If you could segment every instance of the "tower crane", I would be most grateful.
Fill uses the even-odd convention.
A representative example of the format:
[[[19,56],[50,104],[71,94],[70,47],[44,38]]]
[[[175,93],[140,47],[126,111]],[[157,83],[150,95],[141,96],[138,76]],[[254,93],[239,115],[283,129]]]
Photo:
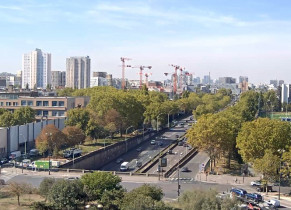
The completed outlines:
[[[125,65],[125,61],[132,60],[129,58],[121,57],[120,60],[121,58],[122,66],[122,88],[124,91],[125,87],[125,68],[127,67],[131,67],[131,65]]]
[[[140,83],[139,87],[141,90],[142,86],[142,82],[143,70],[146,68],[150,69],[153,67],[151,66],[132,66],[132,68],[139,68],[140,70],[139,74],[140,76]]]
[[[173,78],[173,93],[176,94],[177,90],[177,70],[181,68],[180,66],[172,64],[170,64],[168,65],[174,67],[174,73],[172,74]],[[164,73],[166,77],[169,73]]]

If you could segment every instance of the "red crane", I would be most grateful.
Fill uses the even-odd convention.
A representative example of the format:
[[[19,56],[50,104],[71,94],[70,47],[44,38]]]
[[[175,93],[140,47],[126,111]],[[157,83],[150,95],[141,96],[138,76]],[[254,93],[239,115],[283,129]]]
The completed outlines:
[[[153,67],[151,66],[134,66],[131,68],[139,68],[140,70],[139,74],[140,76],[140,83],[139,87],[141,90],[142,86],[142,80],[143,70],[146,68],[150,69]]]
[[[177,70],[181,68],[181,67],[177,65],[169,64],[170,66],[174,67],[174,73],[172,74],[173,78],[173,93],[176,94],[177,90]],[[164,73],[166,77],[169,73]]]
[[[122,66],[122,88],[124,91],[125,87],[125,68],[127,67],[131,67],[131,65],[125,65],[125,61],[128,60],[132,60],[129,58],[121,57],[120,60],[121,58]]]

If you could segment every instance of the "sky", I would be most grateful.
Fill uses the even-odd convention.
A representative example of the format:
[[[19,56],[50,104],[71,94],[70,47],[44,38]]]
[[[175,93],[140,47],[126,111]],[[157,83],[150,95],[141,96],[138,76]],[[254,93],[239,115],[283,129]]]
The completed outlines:
[[[168,79],[163,73],[173,73],[174,69],[168,64],[174,64],[183,67],[195,77],[211,74],[212,78],[231,76],[237,78],[241,76],[248,76],[251,83],[267,83],[271,79],[282,79],[291,84],[291,1],[286,0],[144,0],[27,0],[0,0],[0,72],[8,72],[15,73],[21,69],[22,55],[37,48],[52,54],[52,70],[66,71],[66,58],[72,56],[91,56],[91,71],[105,71],[114,75],[112,77],[121,77],[120,57],[127,57],[132,59],[126,64],[152,66],[152,70],[144,70],[153,74],[149,79],[158,80]],[[125,74],[128,79],[138,79],[138,69],[127,68]]]

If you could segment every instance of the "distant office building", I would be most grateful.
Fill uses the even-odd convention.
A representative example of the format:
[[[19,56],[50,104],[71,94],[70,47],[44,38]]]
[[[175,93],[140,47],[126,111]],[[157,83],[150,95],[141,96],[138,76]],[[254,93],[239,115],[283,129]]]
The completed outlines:
[[[29,53],[24,54],[22,60],[22,88],[25,88],[27,85],[29,89],[35,88],[46,88],[47,84],[51,84],[51,54],[42,52],[39,48]]]
[[[91,64],[91,60],[88,55],[85,57],[71,57],[66,59],[66,87],[76,88],[77,89],[86,88],[90,87],[90,74]]]
[[[90,80],[90,87],[101,86],[107,86],[107,79],[103,77],[92,77]]]
[[[200,84],[201,82],[200,77],[197,77],[193,79],[193,83],[196,84]]]
[[[66,83],[66,72],[64,71],[52,71],[51,74],[51,84],[53,89],[57,88],[61,88],[65,87]]]
[[[213,82],[210,77],[210,75],[205,75],[203,79],[202,80],[202,84],[209,85],[207,84],[212,84]]]
[[[219,79],[219,83],[222,84],[235,84],[236,83],[236,79],[231,77],[220,77]]]
[[[107,72],[93,72],[93,77],[101,77],[106,78]]]
[[[274,86],[275,87],[279,86],[278,85],[278,80],[270,80],[270,84]]]
[[[282,84],[281,87],[281,103],[288,103],[290,102],[291,94],[290,96],[291,92],[291,86],[290,84],[286,85],[288,84]]]
[[[279,80],[279,84],[280,86],[284,84],[284,80]]]
[[[248,77],[246,76],[239,76],[239,83],[243,83],[244,81],[247,82],[248,82]]]
[[[107,76],[106,74],[107,85],[109,86],[113,86],[113,83],[112,74],[108,74]]]

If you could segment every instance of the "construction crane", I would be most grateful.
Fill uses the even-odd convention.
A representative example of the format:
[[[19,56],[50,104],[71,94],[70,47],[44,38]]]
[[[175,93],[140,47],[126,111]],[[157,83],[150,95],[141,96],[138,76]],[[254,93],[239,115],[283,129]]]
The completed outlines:
[[[146,68],[150,69],[153,67],[151,66],[132,66],[132,68],[139,68],[140,70],[139,74],[140,76],[140,83],[139,87],[141,90],[142,86],[142,82],[143,70]]]
[[[145,73],[145,76],[146,80],[145,78],[146,86],[148,89],[148,77],[152,75],[152,73]]]
[[[174,73],[172,74],[173,78],[173,94],[176,94],[177,90],[177,70],[181,68],[180,66],[172,64],[170,64],[168,65],[174,67]],[[169,73],[164,73],[166,77]]]
[[[121,58],[122,66],[122,88],[124,91],[125,87],[125,68],[127,67],[131,67],[131,65],[125,65],[125,61],[132,60],[129,58],[121,57],[120,60]]]

